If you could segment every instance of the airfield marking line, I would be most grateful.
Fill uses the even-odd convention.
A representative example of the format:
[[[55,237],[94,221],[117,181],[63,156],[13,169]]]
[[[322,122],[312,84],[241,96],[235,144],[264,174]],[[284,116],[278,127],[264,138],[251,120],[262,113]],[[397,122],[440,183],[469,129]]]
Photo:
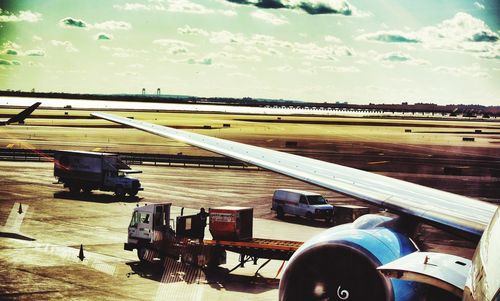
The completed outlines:
[[[13,206],[9,215],[5,223],[4,230],[3,228],[4,231],[15,232],[19,232],[23,221],[29,207],[29,205],[23,205],[22,208],[23,212],[20,214],[18,211],[19,207],[19,203],[15,202]]]
[[[21,243],[27,245],[23,249],[28,247],[34,251],[45,253],[59,257],[60,259],[67,260],[74,263],[87,266],[93,269],[107,274],[111,276],[117,277],[116,273],[118,264],[113,264],[113,262],[126,262],[126,259],[118,259],[115,257],[84,250],[85,259],[82,261],[78,258],[79,248],[76,248],[48,243],[44,243],[35,241],[27,242],[22,241]]]
[[[80,264],[86,265],[93,269],[115,277],[117,266],[104,261],[103,258],[108,260],[111,259],[116,262],[116,257],[109,256],[97,253],[85,251],[86,260],[80,262],[77,256],[79,249],[75,248],[47,243],[43,243],[35,241],[30,242],[24,242],[29,247],[34,249],[34,250],[55,255],[63,259],[74,261]],[[21,226],[30,205],[22,205],[22,213],[18,213],[20,203],[15,202],[13,206],[4,226],[0,230],[6,232],[19,233]]]
[[[15,144],[11,143],[7,145],[6,148],[10,149],[14,147]]]
[[[375,161],[371,162],[368,162],[368,166],[369,165],[384,164],[389,162],[391,161]]]
[[[202,271],[200,268],[193,266],[184,264],[167,257],[166,260],[162,277],[155,296],[155,301],[168,300],[180,300],[199,301],[203,300],[203,294],[204,286],[198,282],[205,280],[203,276]]]

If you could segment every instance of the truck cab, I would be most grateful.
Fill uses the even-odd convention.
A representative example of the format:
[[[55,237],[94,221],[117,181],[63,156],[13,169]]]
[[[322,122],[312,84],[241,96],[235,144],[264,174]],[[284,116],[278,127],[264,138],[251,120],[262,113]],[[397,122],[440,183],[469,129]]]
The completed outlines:
[[[306,191],[290,189],[279,189],[274,192],[272,202],[272,210],[274,210],[279,218],[281,218],[286,214],[304,217],[311,219],[323,219],[329,223],[333,218],[333,206],[327,202],[327,201],[322,195],[315,193]]]
[[[135,178],[129,176],[130,173],[136,173],[135,170],[111,170],[104,173],[103,186],[106,190],[115,191],[117,196],[122,196],[126,193],[134,197],[141,189],[139,180]]]
[[[134,208],[128,230],[128,234],[127,241],[124,245],[124,249],[131,251],[135,249],[140,260],[143,261],[153,257],[162,257],[167,256],[178,257],[179,255],[174,247],[166,245],[172,244],[175,233],[170,224],[170,211],[171,203],[164,203],[160,204],[152,204]]]

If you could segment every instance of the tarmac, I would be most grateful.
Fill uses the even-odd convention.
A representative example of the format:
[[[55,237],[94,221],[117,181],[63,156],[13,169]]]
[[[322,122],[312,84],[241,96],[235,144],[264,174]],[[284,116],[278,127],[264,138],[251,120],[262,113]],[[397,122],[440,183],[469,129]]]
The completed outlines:
[[[137,175],[145,189],[133,198],[116,199],[112,193],[95,191],[90,195],[72,196],[59,184],[54,184],[53,165],[49,162],[22,162],[0,161],[0,300],[277,300],[281,261],[272,261],[255,275],[259,265],[248,264],[228,275],[224,272],[238,265],[238,255],[229,255],[227,262],[215,276],[207,277],[201,270],[172,261],[161,264],[140,264],[135,253],[123,250],[132,211],[137,204],[169,202],[173,203],[172,218],[181,213],[181,207],[186,207],[184,214],[197,213],[200,207],[207,208],[224,205],[248,206],[254,208],[254,237],[303,241],[331,226],[321,222],[309,222],[301,218],[289,217],[279,221],[270,210],[272,192],[278,188],[293,188],[318,192],[334,203],[365,205],[360,202],[321,188],[266,171],[253,169],[209,168],[153,166],[131,166],[145,172]],[[402,134],[387,135],[375,144],[370,142],[373,138],[371,132],[362,137],[352,136],[350,141],[340,135],[335,141],[327,135],[320,142],[314,137],[306,137],[299,142],[302,154],[326,160],[338,153],[352,158],[342,157],[337,163],[354,162],[353,166],[445,190],[498,203],[498,177],[491,172],[498,170],[498,160],[483,164],[491,158],[498,158],[498,133],[483,135],[472,146],[449,134],[419,134],[408,140],[400,140],[405,134],[403,128],[393,130]],[[167,148],[173,153],[190,151],[188,146],[178,146],[170,141],[159,144],[147,134],[139,134],[131,130],[101,129],[99,138],[114,134],[110,142],[109,138],[82,143],[79,131],[60,127],[48,127],[42,131],[39,127],[10,127],[0,141],[4,145],[13,144],[70,148],[77,146],[88,150],[105,145],[115,145],[109,152],[126,146],[131,150],[162,152]],[[442,251],[469,258],[474,251],[474,244],[428,226],[419,229],[422,240],[417,243],[428,251]],[[288,136],[274,141],[275,134],[266,137],[252,137],[245,143],[264,142],[266,147],[283,145]],[[449,166],[459,166],[464,175],[443,174],[443,169]],[[422,158],[431,158],[437,154],[454,161],[435,164],[442,159],[415,161]],[[345,131],[350,138],[349,128],[336,126],[330,135]],[[367,162],[355,162],[361,153],[369,157]],[[284,133],[301,136],[281,124]],[[402,153],[415,159],[400,159]],[[81,245],[83,249],[84,260],[79,259]],[[423,144],[409,144],[413,139]],[[127,139],[135,143],[128,146]],[[206,238],[211,238],[207,228]],[[370,207],[372,213],[378,209]]]
[[[163,266],[158,263],[141,265],[134,252],[122,250],[127,237],[127,230],[133,207],[151,202],[173,202],[172,218],[180,214],[181,208],[174,205],[181,194],[190,199],[206,198],[215,192],[201,185],[185,187],[186,178],[195,179],[222,171],[223,176],[217,177],[222,184],[229,177],[242,179],[260,171],[199,169],[186,168],[148,167],[148,176],[142,180],[146,190],[139,193],[139,197],[117,200],[111,193],[95,192],[91,195],[74,198],[59,185],[53,184],[52,163],[0,162],[2,193],[0,197],[0,221],[3,225],[0,236],[0,299],[5,300],[234,300],[241,298],[248,300],[277,300],[279,279],[276,275],[282,263],[274,260],[259,271],[259,278],[254,275],[262,260],[256,266],[250,263],[228,275],[224,272],[238,265],[238,255],[232,253],[218,274],[207,278],[201,270],[172,261],[168,262]],[[255,218],[254,223],[254,237],[304,241],[325,228],[270,219]],[[217,191],[228,200],[235,198],[235,191]],[[193,202],[193,207],[184,209],[184,214],[196,213],[198,203]],[[81,244],[83,248],[84,260],[78,258]],[[207,228],[206,238],[211,238]],[[170,187],[179,187],[178,192]],[[169,174],[168,185],[164,185]],[[20,204],[22,213],[18,213]]]

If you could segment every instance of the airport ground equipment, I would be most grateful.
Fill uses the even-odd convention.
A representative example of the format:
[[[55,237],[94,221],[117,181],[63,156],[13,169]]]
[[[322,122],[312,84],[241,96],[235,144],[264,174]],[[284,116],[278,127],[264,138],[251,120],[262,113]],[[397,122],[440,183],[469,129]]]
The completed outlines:
[[[292,189],[279,189],[274,192],[272,200],[272,206],[271,210],[274,210],[279,218],[281,218],[286,214],[304,217],[311,219],[323,219],[328,222],[329,222],[333,219],[334,207],[330,204],[319,194],[311,192]]]
[[[128,176],[131,173],[140,173],[140,171],[133,170],[127,165],[120,160],[119,156],[115,154],[95,152],[64,150],[66,151],[54,151],[54,176],[58,179],[58,183],[62,183],[66,187],[73,193],[79,193],[81,189],[84,193],[88,193],[93,190],[112,191],[118,196],[123,196],[127,193],[133,197],[142,189],[139,180]]]
[[[334,224],[339,225],[347,223],[351,223],[361,216],[370,213],[370,209],[368,207],[348,204],[335,204],[334,207],[335,215]]]
[[[199,239],[199,233],[204,230],[204,226],[200,219],[200,214],[181,216],[176,217],[176,229],[174,230],[173,221],[170,217],[170,203],[163,203],[159,204],[151,204],[140,207],[134,208],[132,218],[128,230],[128,238],[123,249],[131,251],[136,249],[140,261],[149,261],[169,257],[205,268],[212,268],[226,263],[226,252],[230,251],[240,255],[238,264],[230,272],[240,267],[244,267],[244,263],[251,262],[257,264],[258,259],[266,259],[259,269],[266,265],[271,260],[288,260],[303,243],[294,241],[254,238],[252,234],[253,216],[253,208],[229,206],[212,208],[209,211],[209,229],[214,239],[208,240]]]

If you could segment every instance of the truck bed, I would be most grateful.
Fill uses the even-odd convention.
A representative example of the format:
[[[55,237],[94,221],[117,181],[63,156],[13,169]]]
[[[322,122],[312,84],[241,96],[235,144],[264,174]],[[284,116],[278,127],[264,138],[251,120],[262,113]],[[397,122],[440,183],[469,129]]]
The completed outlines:
[[[204,240],[204,244],[210,246],[214,246],[222,248],[226,250],[241,254],[259,257],[259,258],[263,258],[283,260],[288,260],[293,254],[304,242],[280,240],[257,238],[252,238],[254,239],[243,241],[208,240]]]

